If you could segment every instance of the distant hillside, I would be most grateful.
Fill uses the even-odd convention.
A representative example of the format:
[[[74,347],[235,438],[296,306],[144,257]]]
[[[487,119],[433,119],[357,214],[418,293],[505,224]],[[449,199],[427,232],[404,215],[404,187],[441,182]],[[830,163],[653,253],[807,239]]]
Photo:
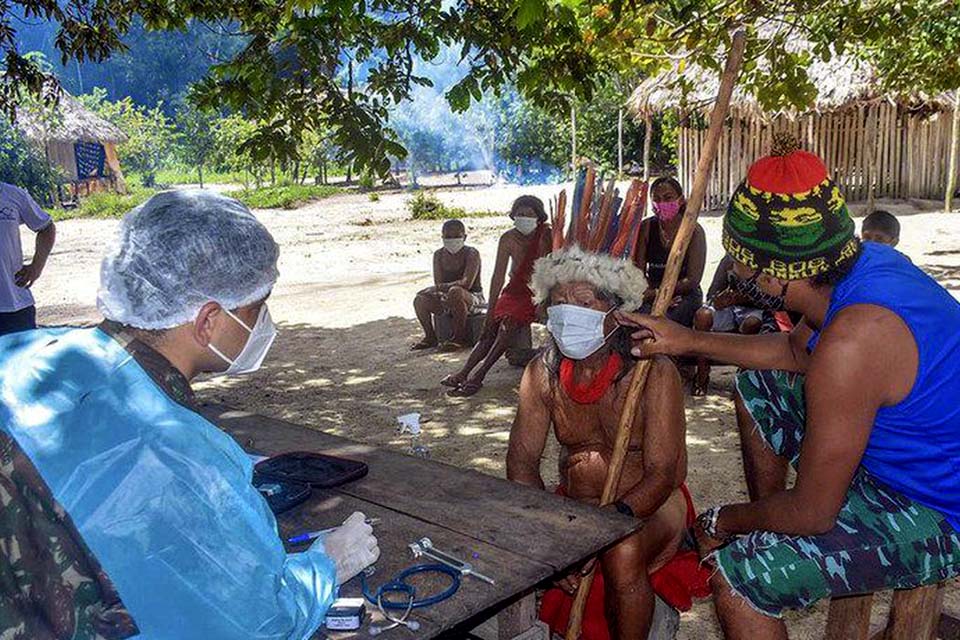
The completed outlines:
[[[32,20],[18,24],[17,38],[21,52],[41,51],[54,67],[65,88],[73,94],[85,93],[98,86],[106,89],[110,100],[131,96],[137,103],[151,106],[163,99],[167,112],[191,83],[202,77],[213,64],[231,57],[243,46],[243,36],[231,35],[228,31],[194,22],[183,32],[147,32],[138,22],[124,40],[130,50],[103,63],[70,63],[65,67],[60,64],[60,55],[54,46],[57,24]]]

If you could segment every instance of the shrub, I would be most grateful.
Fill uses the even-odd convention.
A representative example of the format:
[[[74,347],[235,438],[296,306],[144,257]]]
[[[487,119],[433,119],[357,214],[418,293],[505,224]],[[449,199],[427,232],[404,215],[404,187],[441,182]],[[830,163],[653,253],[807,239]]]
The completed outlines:
[[[8,124],[5,119],[0,118],[0,181],[18,186],[28,191],[34,199],[43,204],[49,204],[57,181],[57,173],[46,160],[42,151],[25,141],[20,132]]]
[[[292,209],[313,200],[325,198],[341,193],[342,189],[333,186],[321,185],[305,185],[287,184],[233,192],[229,194],[242,202],[251,208],[260,209],[273,208]]]
[[[463,208],[449,206],[440,201],[435,195],[424,191],[419,191],[407,202],[407,207],[411,214],[412,220],[443,220],[464,217],[468,214]]]
[[[449,206],[440,201],[435,195],[419,190],[406,204],[413,220],[443,220],[459,218],[493,217],[506,215],[501,211],[486,210],[470,211],[460,207]]]
[[[121,194],[110,192],[100,192],[81,197],[79,205],[72,209],[62,209],[58,208],[51,211],[52,217],[56,220],[61,220],[73,218],[116,218],[121,217],[129,211],[149,199],[157,191],[147,188],[133,188],[128,194]]]

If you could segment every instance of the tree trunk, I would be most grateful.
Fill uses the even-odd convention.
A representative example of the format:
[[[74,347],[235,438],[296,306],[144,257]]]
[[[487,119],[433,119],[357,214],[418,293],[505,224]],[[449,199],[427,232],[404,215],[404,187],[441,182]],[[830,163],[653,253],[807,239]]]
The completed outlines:
[[[945,198],[945,211],[950,213],[953,209],[954,203],[954,193],[957,187],[958,159],[958,154],[960,154],[960,89],[957,89],[952,122],[952,132],[946,191]]]
[[[202,160],[198,165],[198,171],[199,185],[200,189],[204,189],[203,176],[203,165]]]

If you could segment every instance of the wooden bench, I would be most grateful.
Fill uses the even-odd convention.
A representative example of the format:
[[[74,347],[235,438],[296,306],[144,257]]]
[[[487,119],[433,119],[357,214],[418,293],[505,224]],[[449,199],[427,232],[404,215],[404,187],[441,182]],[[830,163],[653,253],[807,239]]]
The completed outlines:
[[[934,585],[894,591],[888,620],[884,627],[871,633],[870,618],[874,594],[836,598],[831,601],[824,640],[960,640],[960,621],[942,612],[944,583]]]

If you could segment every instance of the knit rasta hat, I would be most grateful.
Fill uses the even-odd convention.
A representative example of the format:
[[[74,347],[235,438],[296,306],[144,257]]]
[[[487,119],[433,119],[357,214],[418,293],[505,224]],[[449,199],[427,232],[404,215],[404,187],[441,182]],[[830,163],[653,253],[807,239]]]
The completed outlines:
[[[739,262],[783,280],[805,279],[834,269],[856,253],[858,243],[854,234],[854,224],[838,188],[830,178],[822,160],[814,154],[800,150],[795,139],[789,136],[775,136],[773,150],[770,156],[759,159],[749,168],[747,176],[731,198],[723,225],[723,245],[729,255]]]

